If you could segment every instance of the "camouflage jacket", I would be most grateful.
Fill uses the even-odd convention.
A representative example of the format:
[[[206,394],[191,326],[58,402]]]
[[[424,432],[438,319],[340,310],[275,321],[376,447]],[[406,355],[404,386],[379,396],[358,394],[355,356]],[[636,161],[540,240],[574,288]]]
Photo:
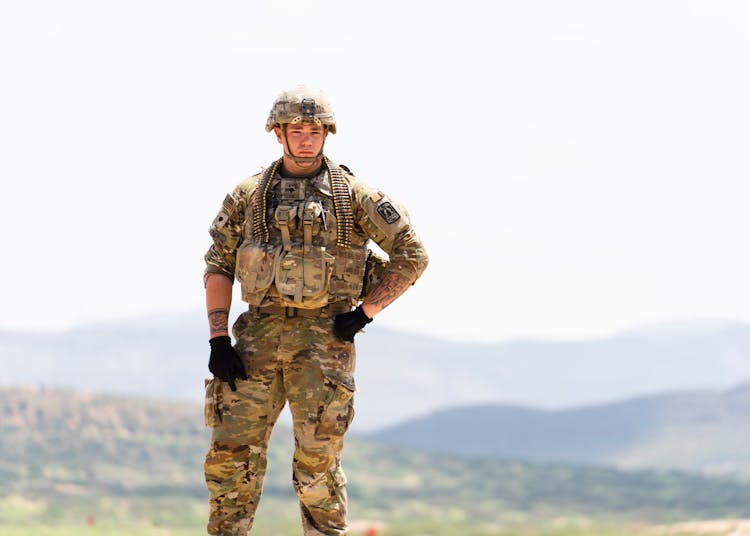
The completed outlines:
[[[267,170],[242,181],[226,198],[209,231],[214,242],[205,255],[206,266],[204,277],[216,273],[241,281],[243,299],[252,305],[263,306],[272,304],[308,308],[318,307],[336,301],[347,300],[353,305],[371,290],[364,283],[369,262],[374,259],[367,247],[368,240],[373,240],[390,256],[387,262],[375,263],[384,272],[392,272],[414,283],[427,267],[428,259],[425,249],[411,225],[407,210],[380,191],[369,186],[344,168],[340,168],[326,160],[327,164],[317,176],[308,179],[286,178]]]

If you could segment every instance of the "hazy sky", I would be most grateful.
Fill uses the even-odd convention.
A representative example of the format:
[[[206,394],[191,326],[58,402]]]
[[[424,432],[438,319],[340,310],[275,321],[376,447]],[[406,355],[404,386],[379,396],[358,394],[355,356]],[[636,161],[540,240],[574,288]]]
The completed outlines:
[[[0,329],[61,329],[97,319],[191,310],[203,315],[202,256],[209,243],[207,229],[228,190],[279,156],[279,145],[263,129],[270,105],[280,88],[302,82],[325,88],[336,109],[339,133],[329,139],[326,153],[407,206],[433,261],[425,275],[402,300],[377,318],[378,324],[455,339],[572,338],[601,336],[644,323],[698,317],[723,317],[750,321],[749,175],[750,119],[750,4],[742,1],[676,1],[348,2],[48,1],[10,0],[0,6],[0,147],[3,303]]]

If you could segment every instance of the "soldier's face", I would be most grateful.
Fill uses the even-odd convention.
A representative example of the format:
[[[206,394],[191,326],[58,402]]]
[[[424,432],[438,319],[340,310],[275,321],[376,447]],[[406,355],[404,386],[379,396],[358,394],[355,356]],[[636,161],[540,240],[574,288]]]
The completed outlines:
[[[288,124],[286,128],[286,150],[297,157],[313,157],[319,154],[323,146],[327,133],[325,128],[312,123],[299,123],[295,124]],[[279,143],[284,144],[284,138],[279,127],[274,128]]]

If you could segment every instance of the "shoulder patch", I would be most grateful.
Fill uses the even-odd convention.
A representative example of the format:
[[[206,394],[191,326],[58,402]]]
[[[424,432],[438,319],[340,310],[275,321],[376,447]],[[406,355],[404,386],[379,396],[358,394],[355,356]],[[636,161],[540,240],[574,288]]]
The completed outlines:
[[[386,201],[378,206],[376,210],[384,220],[388,224],[392,224],[399,220],[401,216],[395,208],[390,202]]]

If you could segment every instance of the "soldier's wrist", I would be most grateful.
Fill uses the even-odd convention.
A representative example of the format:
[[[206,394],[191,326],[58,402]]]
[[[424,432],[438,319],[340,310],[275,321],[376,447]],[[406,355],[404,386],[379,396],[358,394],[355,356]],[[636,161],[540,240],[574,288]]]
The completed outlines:
[[[365,320],[369,323],[373,318],[376,313],[374,310],[374,306],[372,306],[369,304],[364,304],[364,303],[359,306],[360,311],[363,313],[366,318]]]

